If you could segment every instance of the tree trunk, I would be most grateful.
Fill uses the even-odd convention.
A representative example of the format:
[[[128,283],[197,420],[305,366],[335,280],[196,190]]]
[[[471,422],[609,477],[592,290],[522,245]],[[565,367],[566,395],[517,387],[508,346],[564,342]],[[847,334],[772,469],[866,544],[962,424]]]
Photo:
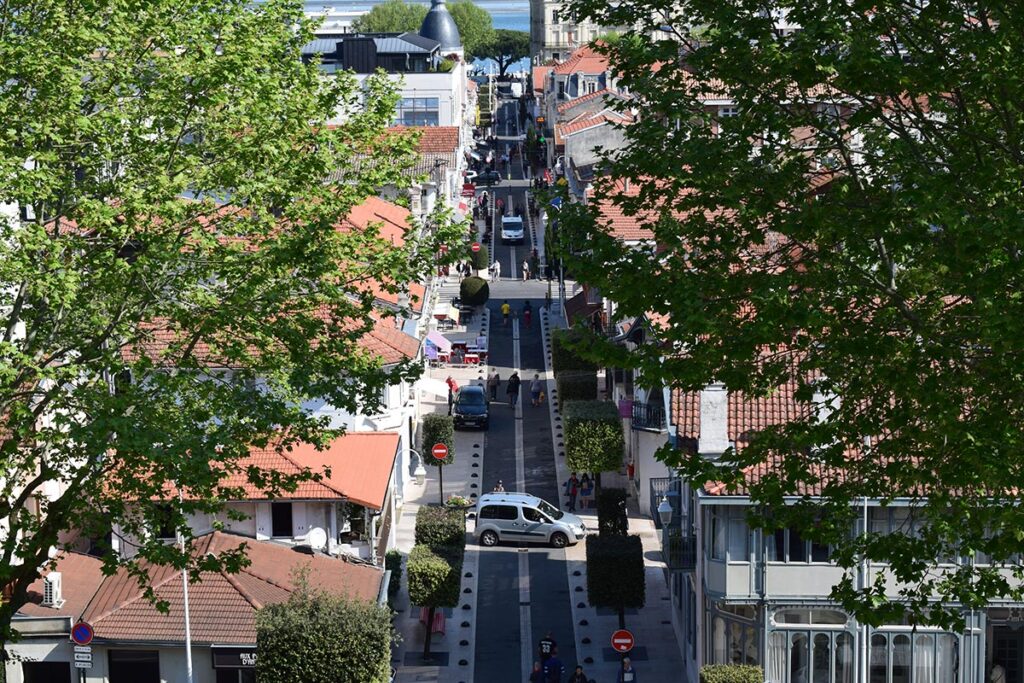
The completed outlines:
[[[427,621],[423,653],[423,661],[430,661],[430,650],[432,635],[432,629],[436,607],[430,606],[428,612],[428,617]]]

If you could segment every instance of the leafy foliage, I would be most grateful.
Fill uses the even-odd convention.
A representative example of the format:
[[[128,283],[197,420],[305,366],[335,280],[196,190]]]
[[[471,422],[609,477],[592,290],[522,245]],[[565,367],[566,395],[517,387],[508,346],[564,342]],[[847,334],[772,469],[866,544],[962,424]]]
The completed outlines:
[[[576,328],[566,330],[554,330],[551,335],[551,345],[553,370],[556,376],[561,373],[572,371],[587,371],[596,372],[598,366],[593,360],[583,357],[577,350],[587,339],[586,335]]]
[[[460,549],[442,546],[415,545],[409,555],[407,566],[408,584],[410,599],[414,605],[432,607],[453,607],[458,604],[460,593],[461,572],[463,555]]]
[[[643,105],[644,117],[626,128],[627,146],[602,162],[612,177],[634,181],[628,195],[600,186],[589,203],[562,206],[558,246],[574,274],[615,301],[622,316],[656,313],[669,317],[658,341],[637,350],[629,360],[646,378],[691,391],[717,380],[747,397],[765,397],[785,385],[809,408],[788,422],[765,430],[714,464],[684,452],[670,455],[696,485],[713,479],[750,497],[810,539],[836,547],[833,557],[847,570],[832,595],[865,624],[899,623],[906,610],[912,623],[957,624],[962,610],[983,608],[993,598],[1020,601],[1024,519],[1019,474],[1024,458],[1024,385],[1020,371],[1024,326],[1020,177],[1024,140],[1017,134],[1024,82],[1015,76],[1024,38],[1007,8],[940,1],[910,10],[904,3],[841,4],[723,4],[715,0],[683,0],[668,6],[648,0],[572,0],[563,10],[605,26],[632,27],[606,49],[624,85]],[[911,504],[914,534],[851,533],[860,498]],[[650,244],[627,252],[599,225],[594,210],[607,198],[654,234]],[[887,567],[869,587],[858,587],[857,569],[864,559]],[[932,571],[937,556],[979,557],[992,561],[963,563],[954,572]],[[740,115],[718,118],[707,106],[707,94],[734,103]],[[797,32],[776,31],[771,16],[784,9]],[[784,500],[807,490],[823,491],[790,507]],[[595,345],[595,355],[610,356],[616,351]],[[648,39],[657,29],[666,29],[666,40]]]
[[[587,587],[588,601],[591,606],[615,609],[642,608],[645,602],[645,576],[642,541],[638,535],[589,535],[586,540]]]
[[[592,371],[566,371],[555,375],[555,380],[558,398],[561,405],[570,401],[591,401],[597,399],[597,374]]]
[[[391,571],[390,581],[388,587],[388,596],[389,604],[392,603],[400,590],[403,566],[403,556],[401,552],[397,550],[388,550],[385,555],[385,569]]]
[[[257,642],[257,674],[260,679],[292,683],[386,683],[390,677],[391,642],[394,636],[389,610],[374,603],[351,601],[322,592],[315,592],[306,587],[293,593],[287,602],[264,606],[256,614]]]
[[[762,667],[750,665],[721,664],[719,665],[705,665],[700,668],[699,677],[701,683],[764,683],[764,673]]]
[[[494,33],[492,18],[490,13],[471,0],[457,0],[447,4],[448,9],[458,28],[463,45],[464,57],[467,62],[472,62],[475,58],[482,57],[481,50],[492,41]]]
[[[445,507],[424,505],[417,512],[415,527],[415,543],[435,547],[442,546],[462,549],[466,546],[465,533],[465,514],[462,510]]]
[[[436,465],[440,464],[449,465],[454,461],[455,454],[454,431],[454,422],[451,416],[435,413],[424,416],[422,423],[420,450],[425,463]],[[431,453],[432,446],[441,442],[448,446],[448,456],[442,460],[437,460]]]
[[[624,451],[624,438],[621,420],[615,405],[606,401],[569,401],[564,404],[563,415],[567,465],[573,471],[598,473],[616,469],[621,465]]]
[[[355,19],[352,23],[352,31],[366,33],[418,32],[429,8],[420,3],[408,3],[403,0],[383,0],[385,1],[374,5],[370,11]]]
[[[463,302],[475,306],[481,306],[487,303],[489,299],[489,285],[485,279],[475,276],[471,276],[463,279],[460,285],[460,297]]]
[[[624,536],[628,534],[628,518],[626,506],[627,494],[623,488],[602,488],[597,497],[598,528],[601,535],[617,535]]]
[[[508,68],[513,64],[529,56],[530,42],[529,32],[505,29],[496,29],[488,42],[480,47],[478,57],[492,59],[497,63],[499,70],[499,78],[504,77]]]
[[[315,398],[350,412],[378,407],[381,388],[418,374],[412,362],[386,369],[358,344],[373,324],[371,282],[395,293],[427,276],[440,244],[453,242],[450,225],[426,236],[411,230],[400,248],[373,231],[336,230],[352,208],[387,184],[401,185],[416,156],[408,136],[385,136],[398,96],[386,76],[370,76],[361,87],[345,74],[325,80],[315,64],[303,64],[300,48],[313,37],[313,25],[293,0],[252,3],[241,0],[157,0],[87,12],[60,0],[42,0],[29,12],[8,12],[0,32],[0,111],[0,183],[8,209],[0,222],[0,402],[4,407],[0,454],[0,582],[8,592],[0,607],[0,641],[10,635],[10,618],[24,603],[28,587],[66,538],[106,538],[113,529],[139,546],[131,561],[106,553],[108,571],[121,561],[144,583],[141,561],[178,566],[237,569],[245,562],[241,552],[197,557],[148,533],[161,521],[184,533],[191,547],[189,517],[223,514],[223,501],[243,498],[240,488],[227,484],[252,446],[287,448],[300,440],[322,446],[337,435],[301,407]],[[290,476],[253,467],[239,472],[269,494],[293,488],[315,473]],[[351,102],[366,102],[339,127],[324,125]],[[380,162],[354,173],[357,158],[374,158]],[[186,492],[182,505],[172,504],[178,488]],[[344,181],[323,182],[337,172]]]

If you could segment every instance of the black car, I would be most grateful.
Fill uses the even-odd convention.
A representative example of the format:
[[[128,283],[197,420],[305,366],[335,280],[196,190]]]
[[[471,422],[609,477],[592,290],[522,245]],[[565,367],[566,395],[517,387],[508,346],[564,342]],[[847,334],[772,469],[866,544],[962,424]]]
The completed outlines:
[[[453,408],[453,416],[455,428],[474,426],[487,430],[489,425],[489,402],[483,386],[469,385],[459,390]]]
[[[476,181],[478,185],[481,184],[490,185],[501,182],[501,175],[496,171],[492,170],[488,170],[480,173]]]

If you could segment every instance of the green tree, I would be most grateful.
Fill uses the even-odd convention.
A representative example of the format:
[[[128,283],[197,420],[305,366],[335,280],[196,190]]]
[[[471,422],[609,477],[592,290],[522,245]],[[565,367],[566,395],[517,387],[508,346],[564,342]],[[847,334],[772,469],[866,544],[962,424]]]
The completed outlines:
[[[410,31],[418,32],[427,13],[428,7],[422,4],[405,2],[405,0],[386,0],[373,6],[370,11],[355,19],[352,23],[353,30],[357,32],[370,33],[397,33]]]
[[[466,544],[465,535],[465,513],[461,510],[445,507],[423,505],[417,511],[414,534],[415,543],[430,546],[446,546],[464,548]]]
[[[493,59],[498,65],[499,69],[499,78],[504,76],[511,65],[529,56],[530,43],[529,32],[504,29],[496,29],[491,40],[482,46],[477,57]]]
[[[589,535],[586,540],[587,593],[589,604],[593,607],[614,609],[619,613],[619,628],[625,628],[625,608],[642,608],[645,603],[645,571],[642,542],[640,536],[609,534],[597,536]]]
[[[337,435],[300,407],[315,397],[349,410],[377,406],[381,387],[418,374],[410,363],[386,370],[357,344],[373,323],[371,281],[396,291],[428,274],[440,243],[455,241],[449,225],[425,238],[411,231],[403,248],[374,234],[335,229],[352,207],[386,183],[399,183],[414,156],[410,139],[383,136],[397,98],[385,76],[368,79],[367,106],[338,128],[326,126],[340,104],[363,94],[351,78],[327,79],[301,60],[301,46],[313,37],[313,26],[294,1],[163,0],[86,12],[62,0],[43,0],[30,11],[12,11],[0,15],[0,112],[0,184],[6,209],[0,222],[0,401],[3,417],[0,454],[0,582],[6,590],[0,609],[0,649],[11,635],[10,618],[25,602],[29,585],[67,539],[104,539],[115,525],[138,544],[132,561],[106,553],[107,570],[122,562],[145,583],[142,561],[199,569],[239,569],[244,553],[192,557],[188,516],[221,514],[224,501],[243,497],[227,478],[238,474],[270,493],[295,487],[301,477],[237,466],[252,446],[287,448],[299,440],[323,445]],[[163,522],[186,537],[185,552],[148,532]],[[356,174],[351,163],[355,155],[394,160]],[[323,181],[339,170],[345,182]]]
[[[960,623],[961,610],[982,609],[994,598],[1021,600],[1024,513],[1019,474],[1024,458],[1024,383],[1019,368],[1024,349],[1021,176],[1024,142],[1018,131],[1024,82],[1018,75],[1024,40],[1015,11],[991,2],[974,5],[942,0],[918,7],[890,1],[870,4],[721,3],[716,0],[682,0],[666,11],[649,0],[572,0],[567,10],[606,26],[633,26],[607,50],[623,84],[642,105],[642,120],[626,129],[627,146],[602,162],[613,177],[633,180],[629,194],[604,186],[587,205],[565,206],[559,221],[566,244],[586,244],[589,252],[569,258],[573,273],[615,301],[622,316],[656,312],[670,317],[658,344],[642,345],[630,359],[646,378],[691,391],[717,380],[749,397],[763,397],[787,385],[808,410],[759,433],[740,451],[731,449],[713,464],[689,453],[665,453],[697,485],[711,480],[751,497],[775,524],[796,526],[810,539],[836,547],[833,557],[847,570],[832,595],[864,623]],[[624,253],[591,210],[608,200],[653,232],[652,246]],[[856,533],[861,500],[910,505],[914,533]],[[718,120],[706,107],[708,96],[734,103],[740,115]],[[866,559],[889,567],[860,587],[858,566]],[[954,571],[933,571],[936,557],[970,557]],[[775,31],[775,9],[787,14],[798,31]],[[647,41],[650,30],[665,28],[668,39]]]
[[[257,674],[260,679],[292,683],[385,683],[390,680],[391,645],[394,634],[389,610],[372,602],[357,602],[310,589],[305,583],[294,591],[287,602],[263,606],[256,614],[257,642]]]
[[[462,40],[465,58],[470,63],[476,58],[483,57],[482,51],[493,39],[495,32],[490,13],[471,0],[456,0],[448,4],[449,11],[455,21]]]
[[[614,470],[621,466],[624,452],[624,438],[621,418],[614,403],[607,401],[567,401],[564,405],[563,412],[565,431],[565,446],[567,463],[571,471],[595,473],[595,489],[600,492],[600,472]]]
[[[423,654],[424,660],[429,660],[433,620],[437,608],[457,606],[459,600],[463,559],[463,549],[449,546],[415,545],[410,553],[407,563],[407,577],[410,599],[413,605],[429,608]]]
[[[425,461],[436,466],[440,464],[449,465],[453,463],[455,455],[454,430],[454,422],[452,416],[434,413],[424,416],[421,429],[420,449]],[[448,456],[442,460],[435,459],[431,453],[432,446],[439,443],[444,443],[448,448]]]

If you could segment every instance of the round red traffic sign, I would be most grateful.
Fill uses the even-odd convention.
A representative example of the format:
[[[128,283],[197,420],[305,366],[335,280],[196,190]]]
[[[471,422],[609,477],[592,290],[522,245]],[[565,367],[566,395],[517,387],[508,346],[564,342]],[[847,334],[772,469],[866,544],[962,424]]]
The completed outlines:
[[[481,245],[477,242],[473,242],[471,245],[471,251],[475,253],[480,251]]]
[[[448,457],[449,451],[448,446],[442,443],[437,443],[432,447],[431,452],[434,458],[438,460],[443,460]]]
[[[621,629],[616,631],[612,634],[611,641],[612,646],[615,651],[622,654],[630,652],[634,646],[634,636],[629,630]]]
[[[81,646],[87,646],[92,642],[94,635],[93,627],[88,622],[78,622],[73,626],[71,633],[71,638],[73,642]]]

